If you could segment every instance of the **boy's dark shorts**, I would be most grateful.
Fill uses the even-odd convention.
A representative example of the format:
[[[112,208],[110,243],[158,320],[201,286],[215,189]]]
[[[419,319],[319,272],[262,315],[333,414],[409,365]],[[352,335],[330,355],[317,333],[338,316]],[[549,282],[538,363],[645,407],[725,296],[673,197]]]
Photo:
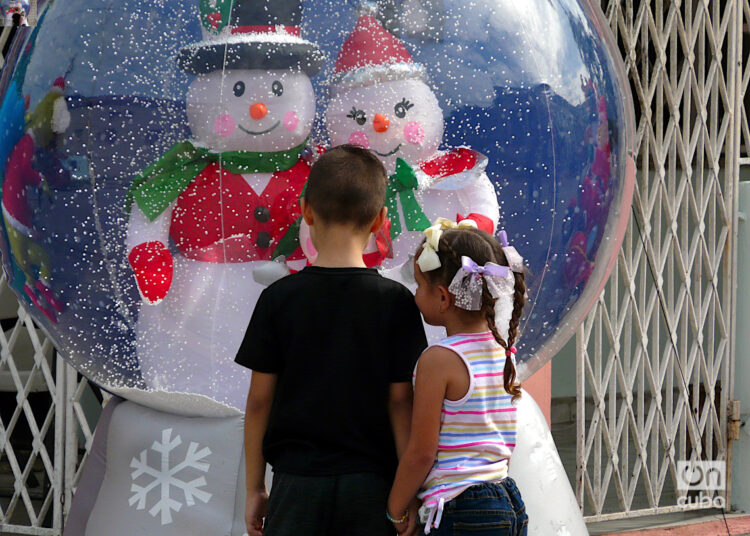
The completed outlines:
[[[278,473],[274,473],[263,534],[268,536],[392,536],[396,534],[393,525],[386,519],[385,512],[391,482],[376,474],[367,473],[332,476],[306,476]]]

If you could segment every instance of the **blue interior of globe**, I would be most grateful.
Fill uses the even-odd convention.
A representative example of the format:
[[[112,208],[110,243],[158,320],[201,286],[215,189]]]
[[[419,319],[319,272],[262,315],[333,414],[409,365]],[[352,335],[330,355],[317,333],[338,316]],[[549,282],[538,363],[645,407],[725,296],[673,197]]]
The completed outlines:
[[[7,163],[28,129],[29,113],[42,122],[56,78],[63,77],[71,122],[64,137],[43,141],[35,138],[33,169],[45,178],[45,187],[30,184],[24,201],[30,225],[19,223],[6,210],[0,246],[7,280],[68,360],[100,385],[141,385],[134,330],[140,302],[124,244],[128,218],[123,205],[132,178],[179,140],[188,138],[184,97],[191,78],[177,67],[176,54],[181,47],[201,39],[196,0],[171,0],[167,2],[60,0],[40,4],[41,19],[35,28],[22,30],[1,79],[0,160],[7,180]],[[500,226],[527,262],[529,287],[518,357],[521,364],[541,354],[548,360],[557,348],[546,347],[554,334],[572,334],[571,311],[587,309],[607,274],[603,268],[616,256],[615,234],[629,214],[625,166],[631,144],[629,102],[609,46],[587,6],[576,0],[488,0],[472,2],[453,0],[420,0],[405,12],[400,1],[381,4],[387,27],[404,42],[416,61],[424,65],[445,117],[444,147],[468,146],[488,156],[487,173],[496,186],[501,213]],[[353,3],[306,0],[301,35],[320,45],[328,57],[323,70],[312,80],[318,98],[318,114],[312,139],[324,145],[327,140],[323,119],[335,56],[357,20]],[[25,289],[29,282],[47,279],[55,296],[67,305],[52,320],[37,307]]]

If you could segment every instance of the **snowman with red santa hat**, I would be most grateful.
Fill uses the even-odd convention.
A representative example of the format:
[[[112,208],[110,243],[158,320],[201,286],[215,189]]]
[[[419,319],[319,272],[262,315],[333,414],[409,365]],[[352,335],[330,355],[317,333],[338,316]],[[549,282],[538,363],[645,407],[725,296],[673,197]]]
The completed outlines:
[[[332,97],[327,110],[326,123],[332,146],[348,143],[370,148],[381,159],[390,177],[386,201],[390,223],[391,247],[373,239],[364,257],[369,266],[381,264],[390,278],[409,281],[410,258],[423,238],[422,232],[439,217],[461,220],[468,216],[483,230],[494,234],[499,215],[496,190],[485,172],[487,157],[466,147],[445,151],[439,150],[443,134],[443,114],[436,96],[428,84],[425,68],[415,62],[404,44],[384,28],[375,17],[377,9],[373,3],[363,3],[356,26],[344,43],[336,61],[331,87]],[[309,258],[316,255],[304,227],[300,236],[303,249]]]
[[[280,242],[299,218],[299,197],[309,172],[309,164],[303,156],[315,114],[315,100],[310,77],[319,71],[324,58],[318,47],[300,36],[301,4],[298,0],[200,0],[203,40],[179,51],[178,67],[194,76],[186,97],[186,112],[193,138],[176,144],[134,180],[129,197],[128,258],[143,300],[137,324],[137,352],[144,380],[150,389],[201,394],[237,408],[244,407],[250,373],[233,362],[257,298],[264,287],[258,274],[267,269],[284,272],[304,255],[298,247],[280,259],[277,253]]]

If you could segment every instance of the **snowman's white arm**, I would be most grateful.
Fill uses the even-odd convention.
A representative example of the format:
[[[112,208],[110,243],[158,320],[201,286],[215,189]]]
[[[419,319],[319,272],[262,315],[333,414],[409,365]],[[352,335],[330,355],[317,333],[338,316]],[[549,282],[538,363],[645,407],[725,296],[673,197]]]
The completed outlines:
[[[134,201],[131,211],[126,240],[126,246],[128,251],[143,243],[157,241],[167,246],[169,237],[169,231],[172,215],[176,201],[169,205],[155,220],[151,221],[147,217]]]
[[[467,213],[478,213],[487,217],[497,225],[499,218],[499,208],[497,194],[494,186],[486,174],[482,171],[478,178],[457,192],[458,197],[462,205],[467,207]]]

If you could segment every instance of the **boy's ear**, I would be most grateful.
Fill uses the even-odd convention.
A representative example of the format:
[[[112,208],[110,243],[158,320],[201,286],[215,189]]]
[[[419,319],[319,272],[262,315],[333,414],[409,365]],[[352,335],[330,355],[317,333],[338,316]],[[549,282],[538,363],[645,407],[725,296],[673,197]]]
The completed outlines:
[[[301,211],[305,222],[308,226],[314,226],[314,214],[311,206],[307,203],[305,197],[300,200]]]
[[[383,207],[379,213],[376,217],[371,226],[370,231],[371,233],[375,233],[379,231],[383,225],[387,216],[387,207]]]

